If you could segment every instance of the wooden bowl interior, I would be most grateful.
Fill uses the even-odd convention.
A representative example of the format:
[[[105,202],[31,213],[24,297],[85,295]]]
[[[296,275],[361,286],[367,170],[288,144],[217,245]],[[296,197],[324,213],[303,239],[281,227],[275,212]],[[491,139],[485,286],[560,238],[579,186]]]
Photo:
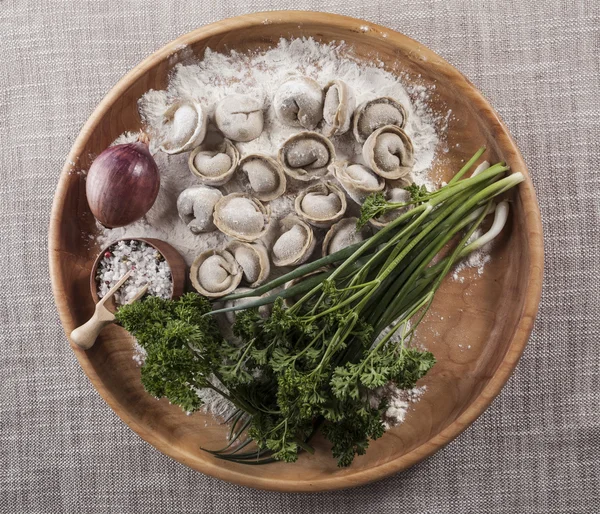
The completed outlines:
[[[190,417],[164,400],[158,401],[146,394],[139,380],[139,369],[133,360],[131,338],[117,326],[107,328],[91,351],[74,350],[87,374],[105,399],[136,432],[164,452],[194,468],[228,480],[260,488],[287,490],[314,490],[347,487],[380,478],[420,460],[453,438],[480,414],[498,392],[517,361],[528,336],[539,297],[541,266],[541,236],[537,206],[529,178],[513,196],[509,222],[481,276],[473,268],[463,272],[464,282],[446,279],[420,332],[419,340],[436,355],[438,363],[424,381],[428,391],[403,423],[372,444],[365,456],[358,458],[350,468],[338,469],[324,441],[318,441],[315,455],[303,455],[295,466],[279,463],[254,468],[215,460],[198,447],[217,448],[224,445],[226,429],[209,415],[195,414]],[[140,65],[114,89],[84,129],[68,159],[78,163],[78,168],[86,171],[92,159],[125,130],[137,130],[140,126],[136,100],[149,89],[165,88],[170,69],[191,50],[200,57],[207,47],[219,51],[252,51],[276,45],[280,37],[312,37],[323,42],[344,40],[352,46],[355,57],[369,61],[376,57],[392,72],[406,74],[407,79],[437,87],[429,102],[435,111],[452,110],[448,131],[448,153],[439,153],[433,172],[438,180],[448,180],[480,146],[487,145],[485,158],[492,162],[503,160],[519,171],[527,172],[517,148],[489,105],[463,76],[435,54],[410,39],[389,30],[349,18],[311,13],[273,13],[251,15],[214,24],[179,39]],[[82,239],[96,227],[86,203],[84,177],[79,173],[63,173],[53,212],[51,254],[54,290],[66,333],[90,318],[94,303],[89,293],[88,279],[98,248],[87,248]],[[182,43],[190,45],[185,51],[175,51]],[[365,24],[371,28],[365,32],[359,28]]]

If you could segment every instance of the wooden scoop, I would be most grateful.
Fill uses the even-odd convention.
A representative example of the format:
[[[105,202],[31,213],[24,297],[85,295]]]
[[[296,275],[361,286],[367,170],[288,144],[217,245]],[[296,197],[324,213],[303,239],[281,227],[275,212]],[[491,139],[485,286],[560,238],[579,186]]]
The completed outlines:
[[[86,323],[75,329],[71,333],[70,337],[72,342],[82,349],[87,350],[93,346],[101,330],[106,326],[114,322],[115,318],[114,313],[109,310],[105,304],[110,300],[117,291],[131,276],[132,270],[130,270],[122,277],[96,305],[94,314]],[[142,297],[148,291],[148,283],[140,289],[129,303],[133,303]]]

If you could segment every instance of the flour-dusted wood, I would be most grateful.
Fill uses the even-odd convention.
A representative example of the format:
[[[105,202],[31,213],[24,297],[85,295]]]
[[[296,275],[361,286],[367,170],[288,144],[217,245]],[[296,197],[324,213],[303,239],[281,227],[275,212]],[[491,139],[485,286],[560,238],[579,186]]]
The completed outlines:
[[[482,95],[453,67],[419,43],[388,29],[359,20],[329,14],[298,12],[269,12],[238,17],[203,27],[174,41],[134,68],[104,99],[84,127],[70,152],[56,193],[50,225],[50,263],[54,295],[66,333],[89,318],[94,308],[87,284],[96,248],[87,250],[80,235],[94,232],[95,225],[86,203],[84,178],[72,172],[71,160],[85,170],[90,166],[90,155],[97,155],[124,131],[140,129],[136,100],[150,88],[162,89],[183,45],[188,45],[199,57],[207,46],[217,51],[262,49],[277,44],[280,37],[311,36],[323,42],[346,40],[360,60],[380,59],[388,69],[437,86],[430,103],[453,110],[448,135],[449,153],[437,155],[433,172],[446,181],[484,143],[488,149],[484,158],[491,162],[502,160],[528,177],[511,198],[512,213],[506,230],[494,246],[492,257],[480,278],[466,272],[464,283],[447,279],[437,294],[433,307],[419,333],[419,339],[439,360],[424,382],[428,389],[415,409],[409,412],[405,422],[371,445],[366,455],[356,459],[351,468],[339,469],[321,439],[316,440],[316,455],[303,454],[296,464],[277,463],[259,467],[234,464],[214,459],[198,447],[222,448],[227,430],[209,415],[187,416],[178,408],[148,396],[139,382],[139,369],[133,359],[132,339],[119,327],[109,326],[101,334],[96,345],[86,352],[73,348],[94,386],[123,420],[141,436],[166,454],[193,468],[222,479],[258,488],[291,491],[314,491],[350,487],[379,479],[416,463],[448,443],[478,417],[498,393],[518,361],[531,331],[540,296],[543,262],[543,244],[539,211],[524,161],[503,123]]]

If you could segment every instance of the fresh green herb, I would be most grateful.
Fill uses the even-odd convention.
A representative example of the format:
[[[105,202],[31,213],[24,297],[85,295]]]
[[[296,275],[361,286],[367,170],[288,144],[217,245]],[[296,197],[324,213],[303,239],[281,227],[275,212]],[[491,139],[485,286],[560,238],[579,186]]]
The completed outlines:
[[[392,204],[387,201],[383,193],[379,192],[369,195],[362,204],[360,217],[357,222],[357,229],[359,229],[366,225],[371,219],[378,218],[391,210],[402,207],[406,204]]]
[[[135,336],[149,354],[142,369],[142,381],[149,392],[158,397],[163,396],[191,412],[201,405],[194,390],[207,387],[219,392],[238,408],[231,421],[231,441],[225,448],[209,451],[217,458],[248,464],[260,464],[279,460],[293,463],[301,451],[313,452],[310,441],[319,428],[332,445],[332,452],[341,467],[349,465],[356,455],[364,454],[371,440],[383,436],[386,401],[376,393],[390,383],[402,389],[411,389],[436,363],[433,354],[415,348],[410,341],[442,281],[455,262],[487,240],[485,236],[473,243],[467,242],[482,220],[492,211],[494,198],[524,179],[519,173],[502,178],[508,168],[500,163],[471,178],[454,181],[435,192],[410,185],[411,202],[389,204],[381,194],[371,196],[364,202],[359,224],[398,208],[402,213],[372,237],[349,248],[299,268],[252,291],[231,295],[224,299],[251,298],[242,304],[212,311],[208,300],[191,293],[175,301],[152,299],[121,307],[117,314],[118,321]],[[223,340],[214,321],[214,314],[236,310],[235,342]],[[278,285],[297,278],[301,280],[283,295],[272,292]],[[265,319],[258,314],[258,306],[272,304],[271,314]],[[445,258],[432,263],[436,255],[458,239]],[[328,263],[336,266],[316,275],[306,276]],[[284,305],[284,297],[297,300],[290,307]],[[235,449],[233,442],[246,437]]]
[[[379,218],[389,212],[400,209],[405,208],[422,203],[428,199],[431,194],[424,185],[419,186],[414,183],[404,188],[409,193],[411,198],[409,202],[388,202],[385,198],[384,194],[380,192],[373,194],[366,198],[361,208],[361,214],[357,222],[357,228],[359,229],[366,225],[369,220]]]
[[[411,201],[417,204],[426,201],[430,194],[425,185],[419,186],[413,183],[405,188],[404,189],[410,193]]]
[[[220,334],[214,318],[202,316],[211,310],[211,303],[201,296],[190,293],[173,302],[156,297],[148,297],[142,302],[136,302],[118,310],[116,314],[117,321],[137,338],[138,343],[144,348],[147,354],[141,372],[141,379],[144,386],[149,393],[157,397],[166,397],[170,402],[180,406],[191,413],[201,407],[201,402],[195,390],[199,388],[214,387],[208,379],[220,362],[220,350],[224,342]]]

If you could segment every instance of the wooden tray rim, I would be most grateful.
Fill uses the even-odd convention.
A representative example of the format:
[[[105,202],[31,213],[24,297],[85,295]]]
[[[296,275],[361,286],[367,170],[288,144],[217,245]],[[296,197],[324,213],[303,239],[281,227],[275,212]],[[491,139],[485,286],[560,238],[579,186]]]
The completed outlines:
[[[52,206],[49,230],[49,265],[53,293],[60,318],[67,336],[74,327],[67,299],[63,292],[58,264],[62,251],[59,247],[62,210],[67,191],[68,173],[90,137],[111,105],[129,86],[156,65],[181,49],[183,45],[190,45],[204,38],[263,24],[266,18],[271,23],[308,23],[322,25],[324,29],[332,25],[355,32],[368,32],[371,37],[378,37],[397,46],[407,48],[433,66],[444,67],[444,72],[463,93],[467,95],[490,124],[494,125],[496,138],[503,146],[513,148],[511,158],[527,179],[519,188],[523,204],[529,207],[525,224],[530,245],[530,265],[526,298],[514,336],[496,372],[478,396],[455,421],[425,443],[393,461],[346,476],[336,476],[319,481],[265,479],[258,476],[221,467],[215,459],[197,460],[175,447],[169,441],[137,423],[111,393],[103,386],[85,352],[71,345],[80,365],[104,400],[136,433],[163,453],[192,468],[220,479],[254,488],[279,491],[312,492],[347,488],[361,485],[386,477],[409,467],[429,456],[453,440],[481,415],[499,393],[514,369],[528,341],[536,317],[541,295],[543,274],[543,241],[541,217],[532,182],[522,157],[509,131],[490,104],[468,79],[455,68],[431,50],[412,39],[391,29],[367,21],[335,14],[306,11],[269,11],[249,14],[223,20],[201,27],[174,40],[145,59],[122,78],[101,101],[81,130],[65,162]]]

